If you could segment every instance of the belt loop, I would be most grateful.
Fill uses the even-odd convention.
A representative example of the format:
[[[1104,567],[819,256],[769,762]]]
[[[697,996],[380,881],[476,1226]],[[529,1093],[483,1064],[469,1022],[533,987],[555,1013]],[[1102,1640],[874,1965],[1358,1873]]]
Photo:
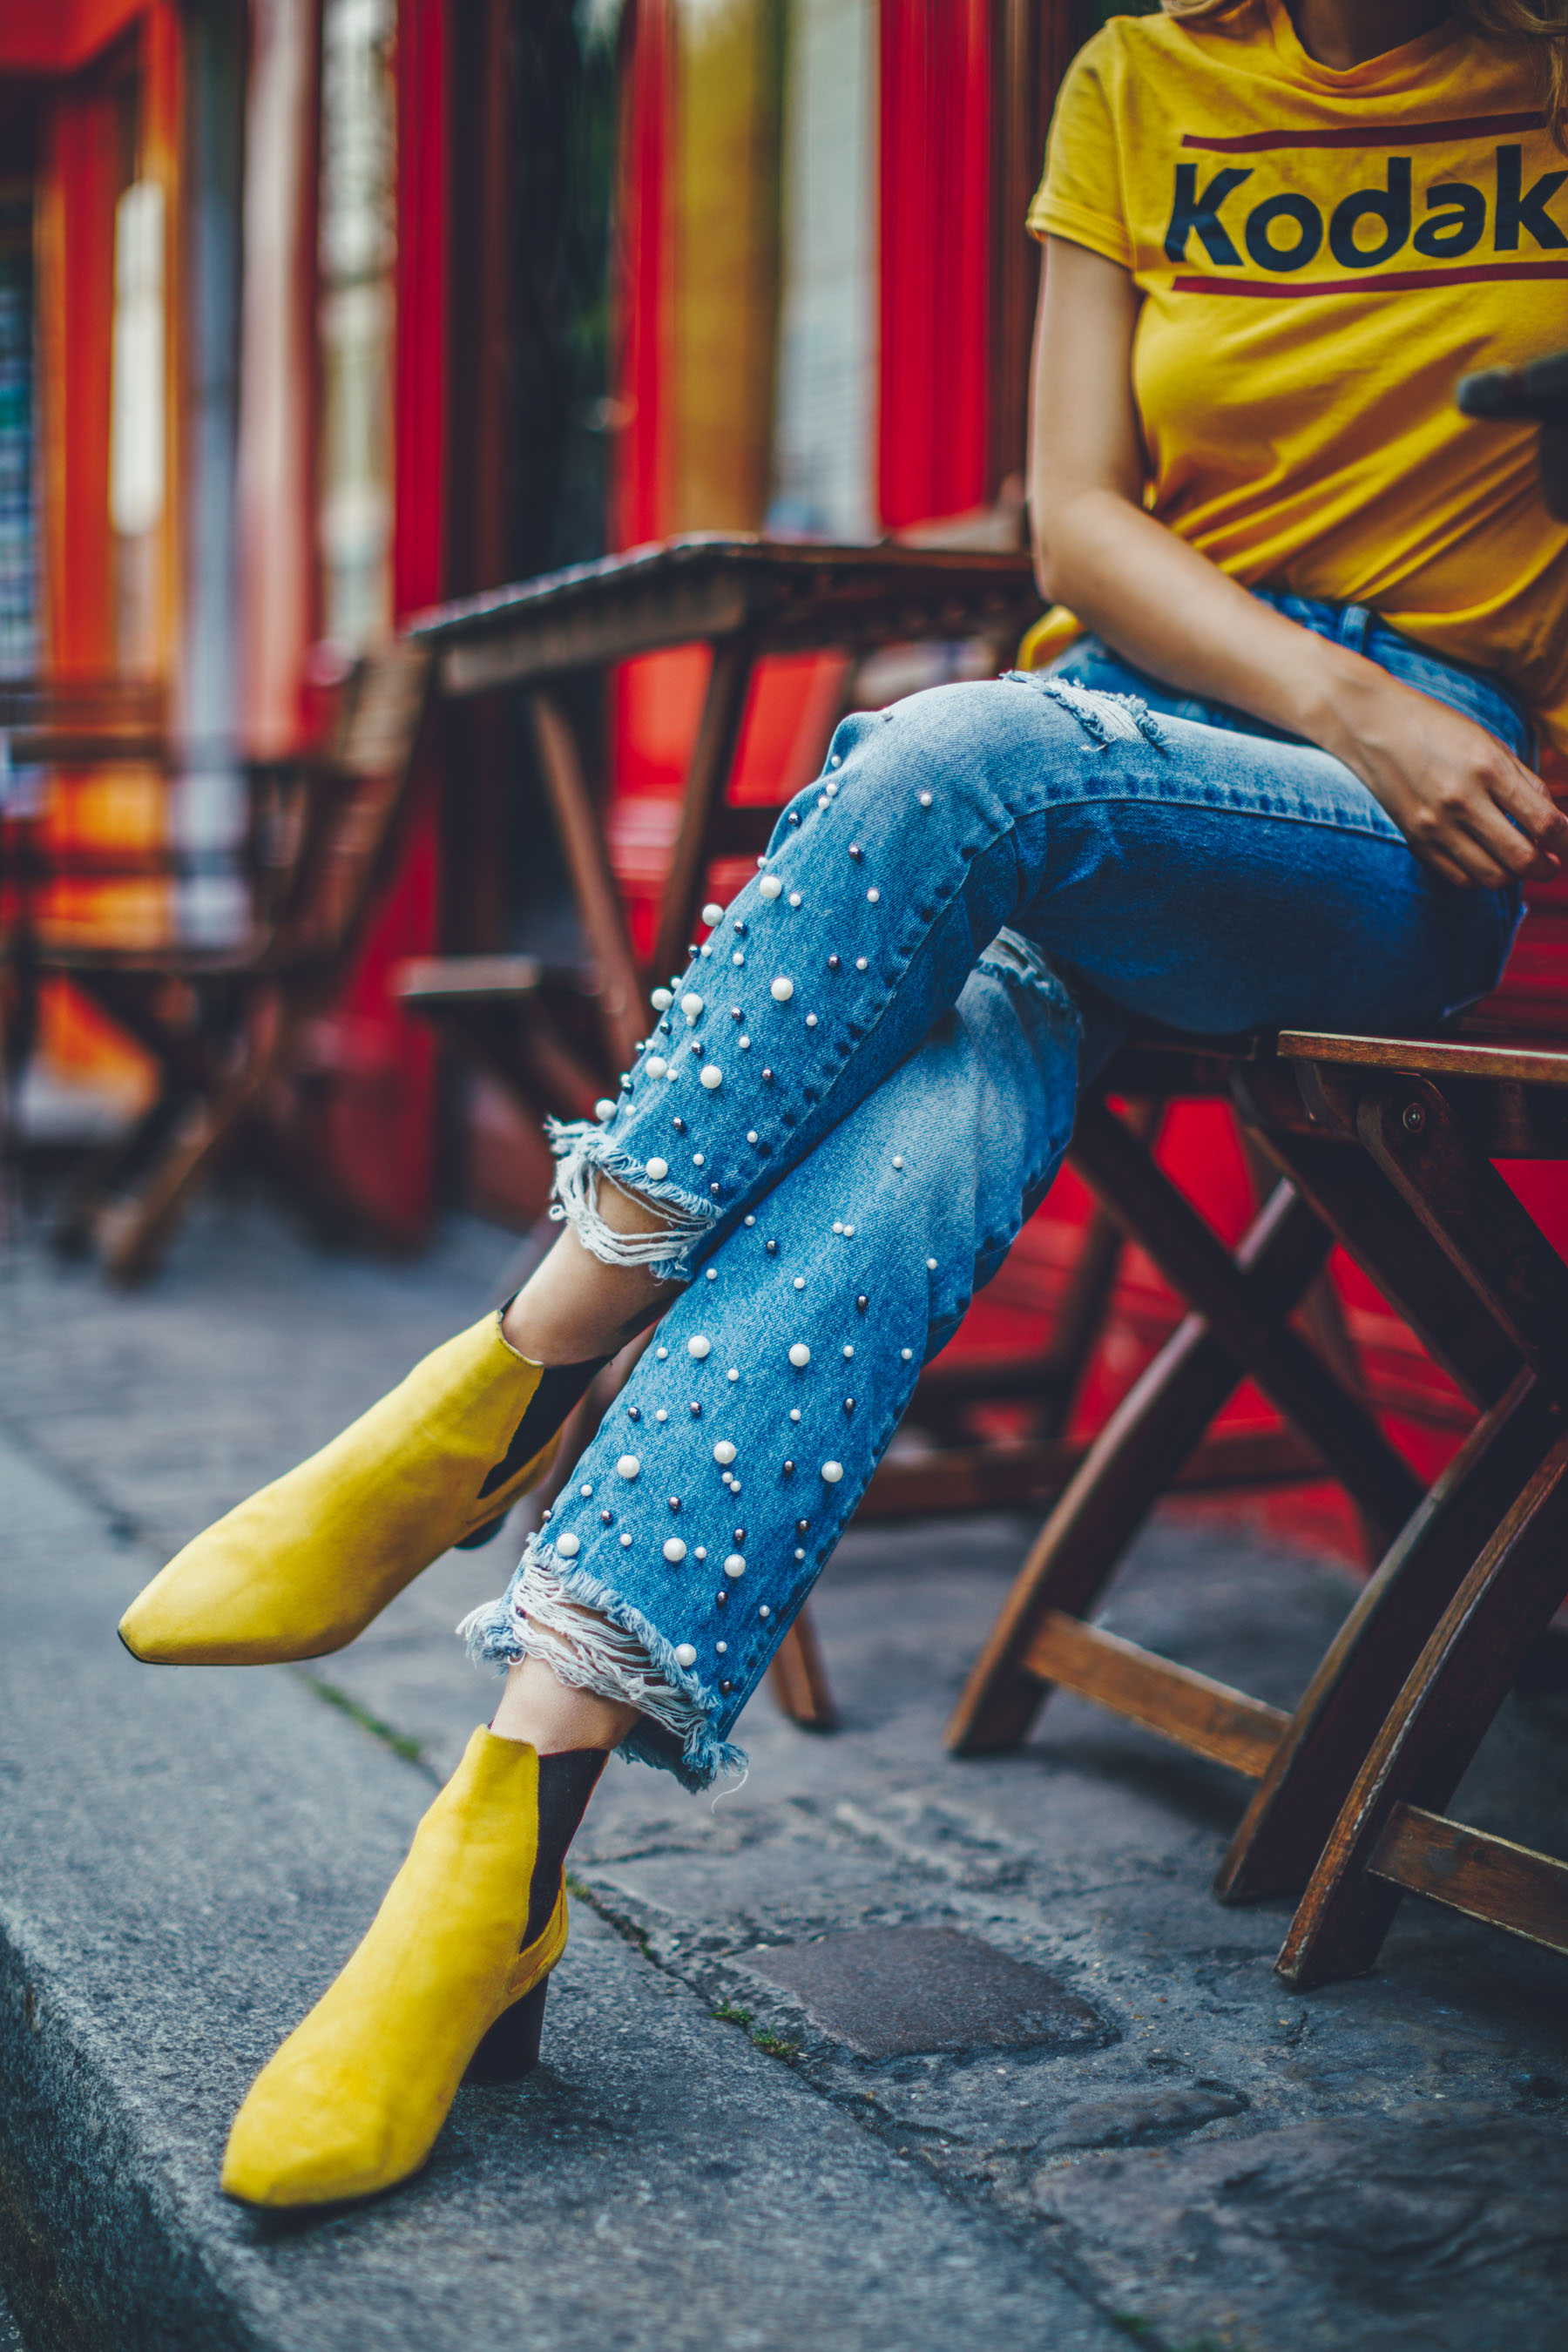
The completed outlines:
[[[1354,650],[1364,653],[1367,636],[1374,617],[1369,608],[1356,604],[1344,606],[1342,613],[1340,633],[1342,643]]]

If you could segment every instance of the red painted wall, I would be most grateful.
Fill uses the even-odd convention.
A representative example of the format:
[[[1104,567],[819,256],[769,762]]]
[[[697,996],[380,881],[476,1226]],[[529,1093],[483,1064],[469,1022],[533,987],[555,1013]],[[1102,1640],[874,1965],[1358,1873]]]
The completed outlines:
[[[44,411],[47,621],[47,636],[51,665],[60,676],[105,676],[116,667],[109,509],[110,372],[115,204],[120,184],[117,111],[113,96],[97,86],[62,89],[51,96],[44,146],[40,300],[46,384],[52,397]]]
[[[891,530],[977,507],[987,499],[989,333],[992,254],[991,16],[988,0],[882,0],[880,66],[880,381],[879,412],[879,486],[881,520]]]
[[[58,72],[71,70],[98,54],[132,22],[145,5],[145,0],[5,0],[0,8],[0,70]]]

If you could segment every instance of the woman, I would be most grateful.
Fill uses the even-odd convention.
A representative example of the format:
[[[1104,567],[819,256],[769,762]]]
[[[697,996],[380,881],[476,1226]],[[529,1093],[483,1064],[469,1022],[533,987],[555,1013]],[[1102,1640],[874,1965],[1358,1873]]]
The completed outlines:
[[[1132,1018],[1207,1034],[1276,1024],[1362,1028],[1433,1022],[1495,984],[1517,922],[1520,881],[1560,870],[1568,827],[1531,770],[1532,729],[1568,743],[1568,534],[1536,502],[1527,431],[1465,426],[1449,394],[1462,368],[1524,361],[1561,343],[1568,218],[1561,155],[1565,0],[1166,0],[1166,16],[1114,20],[1080,55],[1063,90],[1032,226],[1049,247],[1036,362],[1032,509],[1056,667],[929,692],[839,727],[822,779],[787,811],[757,876],[712,929],[604,1124],[561,1133],[556,1248],[501,1315],[449,1343],[334,1444],[190,1545],[131,1608],[123,1637],[146,1660],[219,1663],[306,1657],[341,1645],[447,1545],[482,1536],[542,1473],[563,1419],[599,1364],[655,1318],[659,1329],[506,1593],[469,1631],[508,1680],[345,1972],[254,2084],[230,2136],[225,2187],[262,2206],[317,2203],[383,2189],[423,2162],[466,2068],[491,2080],[532,2063],[548,1974],[565,1944],[563,1858],[612,1745],[703,1786],[741,1759],[728,1734],[867,1483],[915,1383],[1051,1181],[1070,1132],[1076,1092]]]

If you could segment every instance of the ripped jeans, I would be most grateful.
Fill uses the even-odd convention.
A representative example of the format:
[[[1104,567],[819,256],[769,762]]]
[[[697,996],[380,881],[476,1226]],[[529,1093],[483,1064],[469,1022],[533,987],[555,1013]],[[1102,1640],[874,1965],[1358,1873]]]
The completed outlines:
[[[1052,1181],[1071,1133],[1077,1093],[1135,1019],[1205,1034],[1285,1025],[1352,1029],[1426,1024],[1493,987],[1518,923],[1517,893],[1458,890],[1431,875],[1354,774],[1325,752],[1164,693],[1089,640],[1048,673],[939,688],[839,725],[821,779],[794,800],[760,867],[679,979],[610,1117],[557,1132],[559,1202],[589,1248],[685,1283],[503,1597],[467,1623],[474,1654],[498,1663],[537,1654],[564,1680],[643,1710],[625,1747],[698,1788],[745,1760],[730,1732],[868,1485],[916,1385]],[[1502,688],[1423,653],[1361,611],[1279,599],[1282,608],[1478,719],[1528,758],[1528,728]],[[594,1205],[605,1176],[665,1206],[668,1230],[655,1237],[613,1235]]]

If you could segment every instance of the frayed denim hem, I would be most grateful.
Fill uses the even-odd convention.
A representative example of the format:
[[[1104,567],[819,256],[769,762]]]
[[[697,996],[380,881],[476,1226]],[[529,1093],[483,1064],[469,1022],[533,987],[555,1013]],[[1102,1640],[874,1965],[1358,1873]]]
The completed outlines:
[[[589,1122],[547,1120],[548,1141],[559,1162],[549,1214],[552,1220],[568,1222],[584,1247],[603,1262],[613,1266],[647,1266],[657,1280],[689,1284],[694,1274],[693,1253],[710,1235],[720,1211],[667,1179],[651,1178],[647,1166],[607,1138],[604,1129]],[[597,1207],[597,1185],[601,1175],[645,1202],[660,1203],[672,1213],[663,1229],[650,1233],[615,1233],[603,1219]]]
[[[528,1655],[540,1655],[562,1682],[637,1709],[643,1719],[621,1742],[621,1753],[670,1771],[690,1790],[700,1793],[725,1773],[745,1774],[749,1764],[745,1750],[716,1734],[710,1718],[720,1713],[720,1702],[678,1658],[676,1647],[640,1612],[624,1602],[588,1569],[563,1561],[543,1537],[531,1537],[507,1594],[473,1612],[458,1626],[472,1661],[503,1667]]]

